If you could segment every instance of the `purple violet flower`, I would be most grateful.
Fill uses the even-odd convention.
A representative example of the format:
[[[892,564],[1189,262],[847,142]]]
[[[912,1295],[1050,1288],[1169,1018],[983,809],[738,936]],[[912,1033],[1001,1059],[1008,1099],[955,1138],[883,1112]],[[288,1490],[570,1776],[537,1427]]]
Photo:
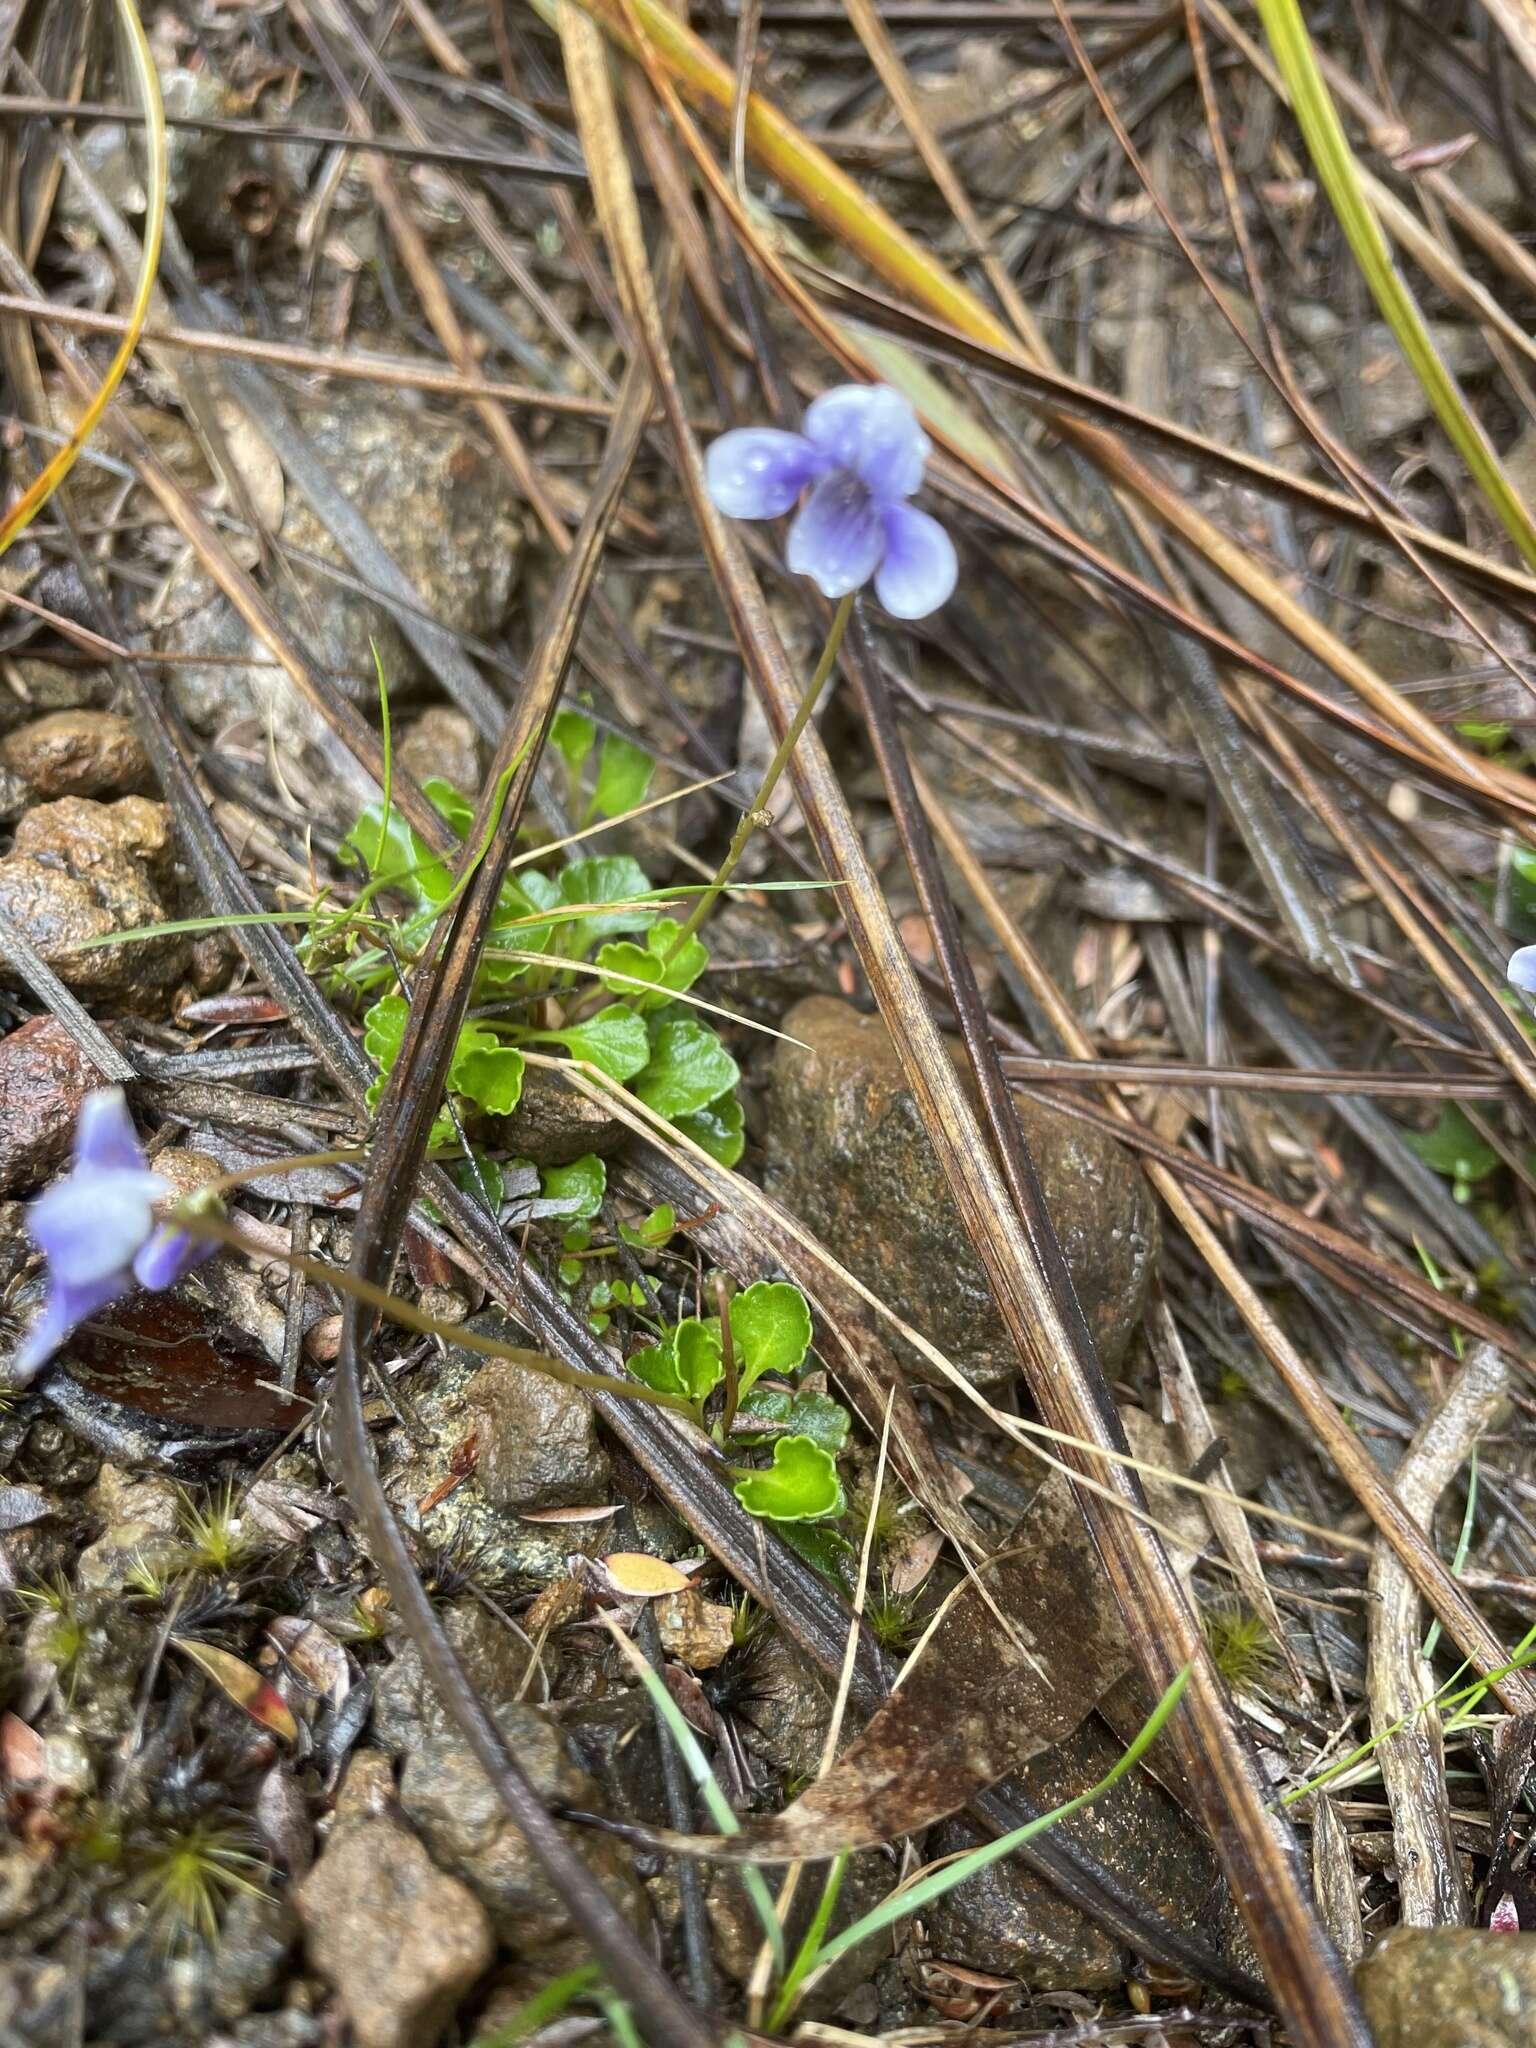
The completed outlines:
[[[1519,948],[1510,958],[1506,971],[1508,981],[1517,988],[1529,994],[1536,994],[1536,945]]]
[[[86,1095],[78,1117],[72,1168],[30,1207],[27,1228],[48,1259],[49,1289],[41,1313],[13,1356],[9,1377],[17,1385],[29,1381],[78,1325],[137,1284],[163,1291],[215,1248],[155,1219],[154,1204],[171,1194],[169,1183],[149,1169],[121,1089],[108,1087]]]
[[[827,599],[838,600],[871,581],[884,608],[898,619],[924,618],[948,600],[958,577],[954,545],[939,522],[905,502],[920,488],[931,446],[906,398],[889,386],[847,385],[828,390],[810,404],[801,435],[768,427],[734,430],[713,441],[706,454],[707,485],[714,505],[731,518],[768,519],[788,512],[808,487],[811,491],[789,530],[788,568],[811,578]]]

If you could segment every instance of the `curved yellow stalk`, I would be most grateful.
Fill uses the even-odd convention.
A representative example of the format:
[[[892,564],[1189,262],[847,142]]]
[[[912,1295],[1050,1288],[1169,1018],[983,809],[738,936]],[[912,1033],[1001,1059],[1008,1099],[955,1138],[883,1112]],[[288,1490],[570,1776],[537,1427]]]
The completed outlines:
[[[71,469],[99,422],[124,375],[145,327],[160,257],[167,197],[167,151],[163,107],[153,58],[134,0],[116,0],[119,22],[143,113],[148,172],[146,213],[140,272],[123,336],[104,379],[70,435],[0,521],[0,555],[36,516]]]

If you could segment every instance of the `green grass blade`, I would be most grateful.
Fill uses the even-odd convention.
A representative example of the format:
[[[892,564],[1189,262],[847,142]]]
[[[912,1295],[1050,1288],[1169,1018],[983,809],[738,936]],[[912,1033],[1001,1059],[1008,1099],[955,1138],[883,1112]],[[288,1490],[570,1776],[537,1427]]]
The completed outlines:
[[[741,1831],[740,1823],[719,1785],[692,1730],[662,1679],[621,1630],[611,1627],[614,1639],[644,1686],[701,1794],[711,1818],[722,1834],[735,1835]],[[771,1895],[760,1870],[754,1865],[742,1865],[741,1876],[773,1954],[776,1967],[782,1971],[785,1958],[784,1938]]]
[[[1439,353],[1413,295],[1395,265],[1389,244],[1364,189],[1361,172],[1322,74],[1298,0],[1257,0],[1257,7],[1312,161],[1373,297],[1441,425],[1528,565],[1536,568],[1536,527]]]

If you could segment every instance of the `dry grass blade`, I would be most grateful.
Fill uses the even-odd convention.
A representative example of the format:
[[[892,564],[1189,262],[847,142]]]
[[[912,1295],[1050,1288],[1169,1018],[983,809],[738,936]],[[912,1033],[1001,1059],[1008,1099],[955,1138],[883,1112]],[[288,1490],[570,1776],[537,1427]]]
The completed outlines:
[[[1467,1902],[1459,1854],[1452,1837],[1439,1713],[1418,1708],[1435,1691],[1429,1663],[1418,1651],[1420,1612],[1415,1589],[1397,1558],[1382,1545],[1370,1572],[1368,1622],[1372,1730],[1380,1739],[1377,1753],[1392,1810],[1395,1842],[1400,1863],[1401,1919],[1409,1926],[1460,1926],[1467,1920]],[[1508,1368],[1503,1358],[1487,1346],[1473,1349],[1445,1397],[1423,1422],[1394,1476],[1394,1488],[1409,1513],[1427,1530],[1437,1501],[1479,1441],[1507,1411]]]
[[[1028,1382],[1048,1421],[1118,1449],[1119,1428],[1036,1187],[1027,1235],[934,1026],[823,749],[810,729],[794,761],[795,788],[827,873],[838,876],[849,931],[891,1030],[923,1121],[1017,1349]],[[1084,1505],[1148,1680],[1161,1692],[1186,1663],[1192,1668],[1186,1702],[1172,1725],[1200,1807],[1296,2039],[1332,2048],[1367,2039],[1352,1994],[1306,1899],[1294,1857],[1273,1830],[1260,1779],[1165,1552],[1133,1518],[1105,1508],[1090,1493]],[[632,321],[642,335],[668,416],[683,481],[748,670],[776,738],[787,730],[798,698],[783,648],[739,544],[708,499],[699,450],[688,427],[667,353],[614,111],[603,42],[594,25],[565,0],[560,18],[568,75],[593,174],[594,197]],[[1125,1480],[1126,1499],[1139,1507],[1138,1489]]]
[[[142,104],[147,166],[146,227],[138,279],[121,340],[106,373],[88,399],[68,439],[0,518],[0,555],[32,521],[68,473],[100,423],[129,366],[146,323],[158,269],[167,200],[167,148],[163,109],[155,64],[134,0],[116,0],[116,20]]]
[[[1350,1487],[1453,1638],[1481,1671],[1502,1673],[1495,1685],[1512,1711],[1525,1712],[1536,1706],[1536,1685],[1525,1671],[1505,1672],[1508,1652],[1459,1586],[1299,1354],[1264,1301],[1175,1176],[1165,1167],[1148,1159],[1147,1170],[1156,1191],[1211,1268]],[[1083,1057],[1089,1043],[1033,947],[1018,930],[939,801],[918,779],[919,790],[947,849],[981,903],[1000,941],[1069,1049]],[[1133,1124],[1131,1112],[1112,1095],[1108,1104],[1118,1123]]]

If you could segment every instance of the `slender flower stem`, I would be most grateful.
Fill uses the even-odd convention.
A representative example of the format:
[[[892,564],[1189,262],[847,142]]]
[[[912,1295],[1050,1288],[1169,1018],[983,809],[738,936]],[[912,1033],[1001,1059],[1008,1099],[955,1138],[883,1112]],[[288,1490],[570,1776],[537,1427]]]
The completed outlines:
[[[771,760],[750,807],[743,814],[721,867],[703,893],[670,947],[662,965],[668,965],[695,932],[732,876],[755,829],[772,820],[767,806],[833,670],[855,598],[850,592],[837,605],[818,664],[793,718]]]

